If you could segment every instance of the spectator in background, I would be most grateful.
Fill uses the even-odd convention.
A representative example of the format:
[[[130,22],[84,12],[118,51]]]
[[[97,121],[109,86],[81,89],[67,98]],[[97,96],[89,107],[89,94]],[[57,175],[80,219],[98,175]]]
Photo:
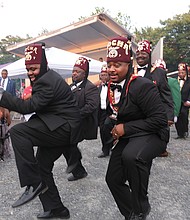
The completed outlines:
[[[14,96],[16,96],[16,87],[15,82],[8,77],[8,71],[5,69],[3,69],[1,73],[2,78],[1,78],[0,82],[1,88],[2,86],[4,90],[10,93]]]
[[[100,57],[99,60],[101,62],[103,62],[104,61],[102,57]]]
[[[8,109],[0,107],[0,162],[1,160],[3,161],[8,158],[11,157],[11,146],[9,136],[8,127],[11,123],[10,112],[9,113]]]
[[[20,95],[19,97],[22,97],[23,92],[25,88],[25,83],[22,83],[19,91]]]
[[[189,122],[188,118],[189,116],[190,98],[190,80],[188,76],[188,72],[187,65],[186,63],[179,63],[178,66],[178,81],[180,86],[181,94],[181,107],[179,115],[176,123],[175,124],[176,129],[177,131],[177,135],[178,135],[176,139],[185,139],[188,135],[188,126]]]

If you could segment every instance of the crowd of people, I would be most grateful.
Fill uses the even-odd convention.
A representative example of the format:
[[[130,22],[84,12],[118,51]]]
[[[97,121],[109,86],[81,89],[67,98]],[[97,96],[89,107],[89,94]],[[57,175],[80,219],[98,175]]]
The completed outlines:
[[[109,40],[107,47],[106,62],[102,67],[98,82],[93,83],[88,80],[90,61],[84,57],[79,57],[73,65],[72,78],[72,84],[68,85],[64,79],[57,73],[49,68],[45,52],[45,45],[41,43],[31,44],[25,48],[25,64],[30,85],[22,91],[22,97],[16,97],[14,83],[9,79],[7,70],[3,69],[0,84],[0,115],[2,123],[10,125],[10,112],[14,111],[27,116],[25,121],[15,125],[5,132],[5,140],[10,135],[19,176],[20,186],[25,188],[24,192],[11,206],[15,208],[25,204],[39,196],[44,211],[36,216],[40,219],[57,218],[67,219],[71,216],[68,208],[64,206],[55,183],[52,172],[54,163],[59,157],[64,156],[67,163],[66,172],[70,175],[67,181],[75,181],[87,177],[88,173],[82,162],[82,154],[78,146],[81,141],[96,139],[99,127],[101,142],[99,158],[110,157],[105,179],[108,187],[117,205],[119,210],[126,220],[145,220],[151,209],[148,197],[148,184],[153,159],[157,157],[165,157],[169,155],[167,147],[170,137],[170,126],[175,125],[178,134],[177,138],[185,139],[188,135],[188,118],[190,103],[190,82],[186,63],[178,63],[178,78],[167,78],[166,63],[161,59],[152,64],[151,57],[151,44],[147,39],[138,43],[135,56],[132,52],[130,39],[123,37],[116,37]],[[1,159],[4,159],[5,151],[9,152],[2,141]],[[34,146],[38,147],[35,155]]]

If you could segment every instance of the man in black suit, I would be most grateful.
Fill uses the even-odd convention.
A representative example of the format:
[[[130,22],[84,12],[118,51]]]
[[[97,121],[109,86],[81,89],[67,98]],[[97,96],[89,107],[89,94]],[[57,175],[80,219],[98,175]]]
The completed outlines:
[[[3,88],[4,90],[10,93],[14,96],[16,96],[16,89],[15,82],[8,77],[8,73],[7,69],[3,69],[1,73],[2,76],[0,84]]]
[[[143,40],[138,43],[136,51],[136,59],[138,66],[138,75],[149,79],[154,82],[154,83],[157,87],[164,107],[167,114],[168,120],[168,127],[175,123],[174,122],[174,107],[173,100],[169,85],[168,84],[167,78],[167,74],[165,70],[151,65],[151,45],[149,41],[147,40]],[[166,151],[159,155],[164,157],[168,156],[168,152]],[[169,127],[168,128],[168,142],[169,140]]]
[[[188,118],[189,116],[190,98],[190,80],[188,76],[188,71],[187,66],[189,66],[185,63],[179,63],[178,66],[178,81],[180,86],[181,94],[181,106],[179,115],[175,124],[175,125],[177,132],[178,137],[175,139],[185,139],[188,135],[188,126],[189,122]]]
[[[99,97],[98,90],[96,86],[91,82],[88,80],[89,70],[89,61],[84,57],[79,57],[79,58],[74,65],[72,73],[72,79],[73,83],[70,86],[73,93],[76,98],[79,108],[79,114],[81,117],[82,121],[81,126],[82,130],[81,132],[80,141],[85,140],[83,139],[89,140],[96,139],[97,137],[98,121],[98,115]],[[87,175],[87,173],[81,162],[82,157],[81,155],[80,159],[74,157],[70,158],[69,157],[67,152],[65,150],[64,155],[68,163],[69,164],[71,160],[73,164],[76,164],[76,167],[71,171],[72,175],[68,177],[69,182],[70,181],[75,181],[79,179],[85,178]],[[76,154],[78,155],[79,154],[79,150],[76,143],[73,150],[77,150]],[[76,153],[72,154],[74,156],[75,154]]]
[[[110,40],[107,47],[107,66],[110,77],[110,81],[108,85],[108,98],[109,100],[108,107],[110,111],[110,117],[115,119],[115,125],[111,131],[112,136],[116,145],[113,147],[106,175],[106,181],[120,211],[126,220],[145,220],[150,211],[150,206],[148,196],[148,186],[150,171],[153,159],[166,149],[167,132],[166,134],[167,124],[167,117],[157,89],[151,81],[145,78],[139,77],[136,73],[131,75],[131,69],[132,63],[131,59],[132,55],[130,50],[131,46],[131,42],[126,37],[117,37]]]
[[[78,143],[80,131],[80,116],[78,113],[79,110],[75,98],[68,85],[59,74],[48,68],[45,52],[45,48],[43,44],[31,44],[25,50],[25,61],[27,73],[32,85],[32,95],[30,99],[24,100],[13,96],[9,93],[0,88],[0,106],[4,107],[22,114],[35,113],[27,122],[21,123],[14,126],[10,129],[10,133],[13,147],[15,154],[15,158],[19,176],[21,187],[26,187],[25,191],[17,201],[11,206],[16,207],[27,203],[39,195],[40,200],[43,206],[44,212],[36,217],[41,219],[50,218],[61,218],[65,219],[70,217],[69,211],[63,204],[53,178],[52,170],[55,162],[62,154],[64,150],[68,148],[70,144]],[[33,146],[38,146],[36,157],[34,154]]]
[[[100,96],[100,102],[98,114],[98,118],[100,131],[100,136],[102,144],[102,153],[98,155],[98,158],[103,158],[109,156],[112,145],[112,142],[108,143],[107,142],[105,139],[105,134],[104,123],[106,119],[107,115],[107,110],[106,112],[107,104],[107,99],[108,83],[110,78],[108,73],[107,70],[107,66],[105,63],[102,67],[101,72],[99,76],[101,83],[98,87],[99,92]]]

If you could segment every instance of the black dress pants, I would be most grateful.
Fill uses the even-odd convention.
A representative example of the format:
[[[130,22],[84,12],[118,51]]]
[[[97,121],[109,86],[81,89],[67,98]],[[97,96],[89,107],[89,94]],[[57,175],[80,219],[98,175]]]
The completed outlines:
[[[81,162],[82,156],[78,147],[78,144],[73,144],[71,145],[63,151],[63,154],[66,160],[68,165],[71,165],[77,163],[77,164],[76,168],[72,171],[73,176],[75,176],[75,177],[83,175],[83,174],[87,172],[86,171],[84,167]],[[72,151],[72,155],[71,153]]]
[[[131,210],[137,214],[146,212],[148,208],[149,204],[147,193],[148,189],[149,178],[152,161],[155,157],[161,154],[166,148],[166,143],[160,139],[157,135],[152,134],[152,135],[137,137],[126,139],[121,139],[113,150],[110,159],[107,171],[106,177],[106,181],[109,188],[122,215],[123,215],[127,218],[129,217]]]
[[[109,155],[111,149],[113,145],[113,144],[112,140],[110,143],[107,139],[107,135],[106,134],[107,130],[105,129],[107,129],[105,124],[104,124],[107,117],[107,113],[106,110],[100,109],[99,112],[99,120],[100,136],[102,144],[102,151],[104,154],[105,155]],[[110,132],[109,130],[108,132]]]
[[[68,145],[70,140],[70,125],[66,124],[60,127],[54,131],[50,131],[44,123],[44,122],[34,115],[29,121],[15,125],[10,130],[11,139],[15,155],[15,158],[19,176],[21,188],[28,185],[34,185],[39,184],[42,180],[47,184],[48,190],[44,194],[40,196],[41,201],[45,211],[63,206],[57,189],[54,182],[52,171],[55,162],[62,154],[64,150]],[[34,146],[38,146],[37,155],[34,155]]]
[[[189,120],[188,122],[189,112],[189,108],[185,106],[182,105],[180,111],[177,121],[175,124],[175,125],[177,132],[177,133],[179,137],[184,137],[186,132],[188,132],[188,126]]]

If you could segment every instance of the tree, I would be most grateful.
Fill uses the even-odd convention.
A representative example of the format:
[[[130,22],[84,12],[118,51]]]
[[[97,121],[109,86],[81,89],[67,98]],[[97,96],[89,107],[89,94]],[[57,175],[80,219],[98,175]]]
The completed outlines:
[[[163,26],[159,28],[153,28],[149,27],[143,28],[139,31],[137,29],[135,30],[136,40],[137,41],[144,39],[150,40],[154,46],[158,42],[161,37],[164,37],[164,59],[167,64],[167,68],[171,71],[176,70],[179,62],[189,62],[190,58],[190,43],[189,45],[190,39],[190,9],[189,12],[184,14],[174,16],[172,19],[170,18],[164,21],[160,21],[160,24]]]
[[[129,31],[132,30],[132,29],[133,25],[132,27],[130,16],[126,15],[128,14],[123,14],[120,12],[118,12],[117,17],[114,18],[115,21]]]
[[[49,31],[48,30],[43,28],[41,32],[41,33],[38,34],[38,36],[40,36],[44,34],[47,34]]]
[[[162,28],[156,28],[148,27],[144,27],[146,28],[141,28],[141,30],[139,30],[135,29],[135,41],[138,42],[145,39],[151,41],[152,43],[152,45],[156,45],[156,44],[159,40],[160,38],[164,36],[164,33]]]
[[[90,17],[91,16],[92,16],[103,13],[109,13],[109,10],[106,10],[103,6],[102,8],[96,7],[95,6],[95,11],[91,13]],[[81,20],[86,19],[88,16],[82,16],[77,19]]]
[[[164,46],[164,57],[167,58],[168,68],[173,69],[171,70],[176,70],[177,66],[179,62],[186,62],[186,63],[190,62],[190,13],[190,9],[189,12],[181,15],[176,15],[173,19],[169,19],[165,21],[161,21],[161,23],[164,27],[163,28],[165,33]]]
[[[10,53],[6,51],[6,48],[11,45],[13,45],[24,40],[27,40],[22,38],[21,38],[18,36],[15,37],[11,35],[6,36],[4,39],[1,39],[0,44],[0,64],[3,64],[16,61],[17,60],[21,58],[17,56]],[[28,34],[27,37],[28,40],[30,38]]]
[[[116,17],[114,18],[113,19],[119,24],[129,31],[132,29],[131,21],[130,16],[127,16],[127,14],[123,14],[120,12],[118,12]],[[99,8],[100,7],[95,7],[95,11],[91,13],[91,16],[101,14],[101,13],[105,13],[109,15],[111,14],[109,10],[104,8],[105,7]],[[79,20],[83,20],[83,19],[87,18],[87,16],[83,17],[85,16],[81,16],[79,19]]]

